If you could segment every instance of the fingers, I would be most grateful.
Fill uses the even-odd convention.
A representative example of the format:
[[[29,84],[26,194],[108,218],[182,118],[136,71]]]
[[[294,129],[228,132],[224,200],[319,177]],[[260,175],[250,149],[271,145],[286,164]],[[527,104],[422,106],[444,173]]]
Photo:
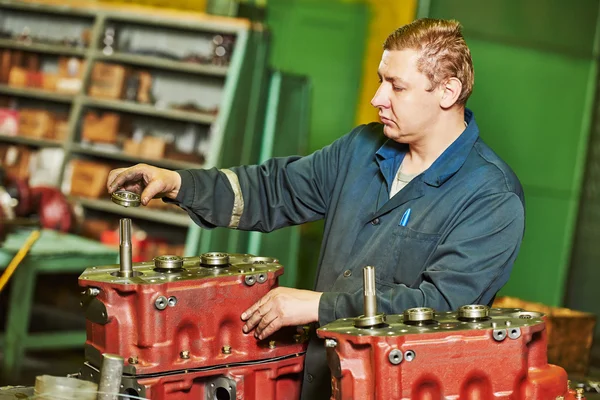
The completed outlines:
[[[242,313],[241,318],[241,319],[245,321],[249,319],[263,304],[267,303],[270,298],[270,292],[269,292],[255,303],[252,306]]]
[[[248,318],[246,323],[242,328],[245,333],[247,333],[254,329],[262,319],[264,315],[265,315],[270,311],[267,309],[263,309],[264,306],[259,306]],[[246,313],[244,314],[248,315],[250,314]]]
[[[278,313],[273,310],[271,310],[262,317],[256,328],[255,336],[260,340],[261,340],[268,336],[277,330],[281,327],[281,321],[278,317]]]
[[[113,185],[113,182],[117,176],[127,169],[125,168],[117,168],[119,169],[114,169],[110,171],[108,176],[107,183],[107,188],[109,192],[110,193],[111,193],[115,190],[112,189]]]
[[[149,201],[155,197],[159,193],[163,192],[165,184],[159,180],[153,180],[148,183],[146,187],[142,192],[140,197],[143,205],[147,205]]]
[[[144,175],[145,169],[150,167],[143,164],[139,164],[133,167],[113,170],[109,175],[108,186],[109,193],[112,193],[127,183],[131,183],[132,181],[141,179]]]

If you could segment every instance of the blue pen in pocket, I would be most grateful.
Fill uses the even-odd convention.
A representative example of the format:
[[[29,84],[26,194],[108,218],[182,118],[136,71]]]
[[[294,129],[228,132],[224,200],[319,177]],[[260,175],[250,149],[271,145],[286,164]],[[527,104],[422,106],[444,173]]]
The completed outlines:
[[[407,224],[409,220],[411,213],[411,208],[408,208],[404,213],[400,221],[399,225],[405,227]]]

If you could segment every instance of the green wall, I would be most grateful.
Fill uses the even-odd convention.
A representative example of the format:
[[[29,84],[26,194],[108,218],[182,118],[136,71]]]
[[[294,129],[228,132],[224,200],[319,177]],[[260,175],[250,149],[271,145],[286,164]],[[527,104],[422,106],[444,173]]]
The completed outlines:
[[[524,186],[526,202],[526,232],[521,251],[509,282],[500,294],[514,296],[551,305],[562,305],[581,188],[581,181],[591,117],[597,65],[593,59],[598,4],[596,0],[569,2],[558,0],[541,0],[529,2],[518,0],[435,0],[430,3],[429,16],[437,18],[456,18],[463,24],[465,37],[471,49],[475,68],[475,89],[468,105],[475,113],[483,138],[516,172]]]
[[[267,23],[272,34],[270,54],[270,62],[273,67],[286,72],[307,76],[311,84],[310,132],[308,150],[313,151],[330,143],[353,128],[362,72],[362,63],[367,33],[369,12],[366,4],[345,2],[332,0],[268,0],[267,5]],[[315,274],[322,235],[322,222],[303,225],[300,245],[299,270],[285,272],[298,277],[296,287],[312,288]]]

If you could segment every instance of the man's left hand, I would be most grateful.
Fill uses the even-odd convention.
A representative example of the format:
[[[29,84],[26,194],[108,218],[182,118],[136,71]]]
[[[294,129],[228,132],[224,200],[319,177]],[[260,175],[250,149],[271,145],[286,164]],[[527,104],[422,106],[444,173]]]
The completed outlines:
[[[256,327],[255,336],[261,340],[267,337],[284,326],[301,325],[317,321],[319,304],[322,293],[318,292],[283,287],[279,287],[272,290],[254,304],[241,315],[242,320],[247,321],[242,330],[247,333]]]

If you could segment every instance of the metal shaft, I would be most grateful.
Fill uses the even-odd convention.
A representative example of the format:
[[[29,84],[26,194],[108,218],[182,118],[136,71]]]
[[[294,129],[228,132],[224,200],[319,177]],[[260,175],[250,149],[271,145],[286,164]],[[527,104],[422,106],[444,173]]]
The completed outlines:
[[[108,354],[104,353],[103,357],[98,388],[98,392],[97,400],[117,400],[119,396],[120,391],[124,359],[118,355]]]
[[[119,232],[120,238],[120,265],[119,276],[124,277],[130,277],[133,275],[132,260],[131,228],[131,219],[126,218],[122,218],[120,221],[120,228]]]
[[[377,300],[376,296],[375,273],[375,268],[372,266],[366,266],[363,270],[364,297],[364,317],[374,317],[377,313]]]

